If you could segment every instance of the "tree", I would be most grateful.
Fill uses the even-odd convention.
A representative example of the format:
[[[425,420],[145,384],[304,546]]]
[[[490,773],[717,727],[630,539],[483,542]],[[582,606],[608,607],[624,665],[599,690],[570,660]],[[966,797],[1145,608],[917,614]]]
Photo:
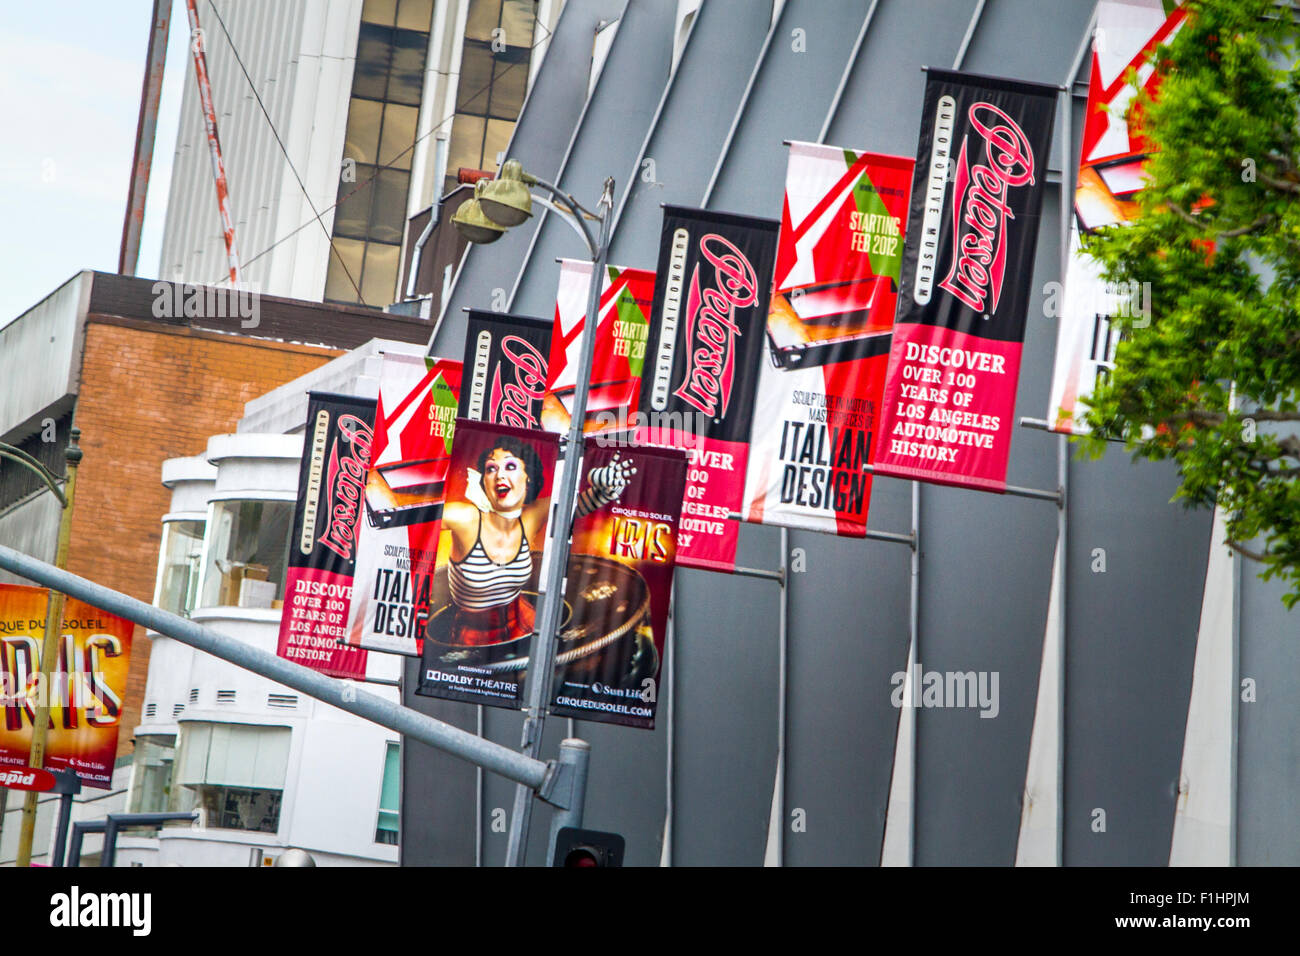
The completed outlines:
[[[1122,440],[1137,458],[1175,460],[1182,480],[1176,498],[1192,506],[1222,508],[1231,547],[1263,565],[1263,578],[1276,576],[1290,586],[1283,600],[1290,609],[1300,600],[1300,203],[1300,66],[1297,62],[1297,26],[1290,10],[1270,0],[1187,0],[1188,21],[1154,56],[1160,82],[1155,102],[1140,95],[1133,103],[1152,151],[1135,222],[1102,230],[1085,239],[1084,249],[1101,263],[1108,281],[1150,290],[1143,311],[1115,318],[1122,331],[1113,372],[1090,397],[1088,451],[1100,457],[1109,440]]]

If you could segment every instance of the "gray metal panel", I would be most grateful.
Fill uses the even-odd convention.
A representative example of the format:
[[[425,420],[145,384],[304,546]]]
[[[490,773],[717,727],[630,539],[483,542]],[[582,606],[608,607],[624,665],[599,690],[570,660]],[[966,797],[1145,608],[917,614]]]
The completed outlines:
[[[526,168],[544,179],[554,180],[587,99],[587,90],[596,25],[601,21],[619,17],[628,0],[567,0],[512,137],[509,154],[522,160]],[[537,228],[537,219],[511,230],[490,246],[471,246],[466,252],[448,297],[442,320],[433,333],[432,353],[457,360],[462,355],[465,329],[464,308],[491,308],[493,289],[500,288],[507,295],[514,282],[520,263]]]
[[[825,136],[826,143],[842,147],[907,156],[915,155],[925,78],[921,65],[951,66],[977,0],[881,0],[867,35],[857,55],[838,108]]]
[[[778,632],[779,593],[775,582],[702,571],[678,570],[675,583],[675,652],[678,656],[676,675],[673,852],[673,865],[724,865],[757,866],[763,862],[777,760]],[[779,529],[742,525],[737,560],[740,565],[775,569],[779,559]]]
[[[1243,865],[1300,865],[1300,719],[1300,607],[1288,613],[1280,598],[1287,589],[1276,579],[1266,582],[1259,579],[1260,565],[1245,559],[1240,560],[1240,677],[1255,681],[1255,702],[1241,702],[1239,690],[1235,695],[1239,718],[1237,813],[1238,864]]]
[[[606,177],[615,177],[615,208],[628,187],[629,173],[648,131],[667,82],[672,59],[676,0],[638,0],[628,5],[606,59],[597,88],[592,95],[556,184],[593,210]],[[537,231],[535,242],[518,273],[518,286],[507,308],[523,314],[551,316],[554,312],[558,273],[553,260],[562,257],[589,258],[571,227],[546,213]]]
[[[807,573],[791,575],[787,711],[786,820],[783,827],[785,861],[788,865],[875,864],[880,858],[900,712],[891,705],[892,675],[906,671],[909,635],[909,548],[900,545],[800,532],[791,535],[791,547],[805,549]],[[910,156],[915,150],[924,82],[923,63],[952,63],[976,0],[881,0],[851,69],[825,141],[835,145]],[[910,525],[910,483],[882,478],[873,482],[869,524],[872,529],[906,533]],[[808,828],[802,833],[791,832],[789,812],[804,809]]]
[[[785,4],[725,154],[720,159],[719,174],[707,204],[712,209],[777,218],[782,207],[787,152],[783,140],[815,140],[849,58],[869,6],[868,0],[841,0],[832,4],[819,0],[790,0]]]
[[[997,672],[999,679],[999,716],[983,719],[977,709],[929,708],[917,712],[917,864],[1008,865],[1014,862],[1043,643],[1058,515],[1051,503],[924,485],[921,500],[921,594],[919,659],[924,671]],[[989,0],[978,23],[961,68],[966,71],[1060,84],[1087,26],[1093,4],[1079,0]],[[1044,199],[1032,288],[1036,291],[1027,324],[1015,415],[1038,417],[1046,406],[1057,330],[1054,322],[1043,319],[1042,294],[1046,281],[1060,279],[1060,186],[1049,186]],[[1057,438],[1023,430],[1013,438],[1008,474],[1009,483],[1045,489],[1057,488]],[[1047,155],[1059,155],[1058,144]]]
[[[400,859],[403,866],[473,866],[475,862],[474,805],[476,790],[476,767],[405,736],[402,741],[400,825]],[[403,692],[403,705],[471,732],[475,730],[476,721],[474,707],[462,703],[417,696],[409,689]],[[403,687],[412,688],[418,685],[419,659],[411,657],[404,660]]]
[[[1067,865],[1164,865],[1168,864],[1211,526],[1209,511],[1188,512],[1169,502],[1178,484],[1173,467],[1132,461],[1117,446],[1101,462],[1071,461],[1068,631],[1067,635],[1065,857]],[[1093,813],[1098,807],[1106,812],[1106,832],[1093,832]],[[1105,573],[1093,572],[1099,549],[1104,549]]]
[[[636,163],[623,175],[631,185],[615,223],[609,261],[622,265],[651,268],[657,263],[661,204],[698,206],[766,33],[770,19],[769,3],[752,0],[703,0],[678,66],[662,101],[658,119]],[[642,176],[646,159],[653,160],[654,176],[651,182]]]
[[[760,865],[764,857],[778,750],[778,592],[773,582],[694,571],[679,572],[677,576],[677,682],[673,862],[682,865]],[[775,218],[781,209],[786,159],[785,139],[815,139],[868,6],[867,0],[834,4],[790,0],[782,11],[724,158],[717,158],[718,176],[707,207]],[[779,562],[779,530],[742,525],[738,564],[773,569]],[[709,102],[708,91],[716,81],[707,74],[694,81],[703,88],[674,91],[687,100]],[[846,606],[823,610],[829,615],[858,616]],[[795,52],[794,29],[803,30],[804,52]]]

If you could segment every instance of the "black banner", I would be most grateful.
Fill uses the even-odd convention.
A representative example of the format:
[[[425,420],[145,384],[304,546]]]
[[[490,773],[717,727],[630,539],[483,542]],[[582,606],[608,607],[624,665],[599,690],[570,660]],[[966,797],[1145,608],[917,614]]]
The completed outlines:
[[[603,436],[588,436],[571,553],[566,571],[568,615],[560,637],[552,712],[558,715],[652,729],[657,708],[659,670],[662,659],[675,562],[677,531],[688,470],[684,450],[618,445]]]
[[[764,357],[768,308],[780,223],[772,220],[665,205],[652,308],[652,334],[642,378],[639,408],[649,423],[636,429],[637,443],[668,445],[689,450],[692,456],[678,546],[678,564],[722,571],[733,571],[739,524],[726,518],[741,509],[759,366]]]
[[[996,491],[1004,491],[1022,347],[1058,89],[1050,86],[931,69],[928,75],[901,276],[899,303],[883,401],[884,409],[874,466],[877,473]]]
[[[279,656],[336,677],[364,678],[366,669],[367,652],[343,645],[349,614],[365,490],[372,450],[376,400],[342,395],[310,393],[293,529],[290,544],[278,648]]]
[[[552,322],[540,319],[470,309],[468,316],[458,417],[521,428],[539,428],[546,387]]]

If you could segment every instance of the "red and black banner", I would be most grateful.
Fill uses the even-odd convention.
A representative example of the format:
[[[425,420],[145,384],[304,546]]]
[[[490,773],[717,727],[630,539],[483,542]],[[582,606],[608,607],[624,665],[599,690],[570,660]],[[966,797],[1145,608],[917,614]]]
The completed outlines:
[[[456,420],[454,443],[445,482],[439,541],[424,633],[418,694],[508,708],[520,707],[539,598],[538,592],[560,436],[537,429],[514,428],[463,419]]]
[[[376,400],[350,396],[310,393],[293,529],[288,556],[284,603],[277,652],[282,657],[335,677],[365,678],[367,651],[344,646],[351,602],[366,484],[371,459]]]
[[[932,69],[928,74],[911,201],[910,224],[901,271],[901,288],[883,400],[884,407],[874,462],[875,473],[999,492],[1005,488],[1022,348],[1057,94],[1055,87]]]
[[[651,336],[647,367],[643,369],[639,408],[648,422],[635,430],[638,444],[664,444],[688,450],[690,460],[678,536],[677,562],[681,565],[730,572],[734,569],[739,524],[727,517],[741,510],[760,361],[764,361],[765,335],[774,261],[780,223],[772,220],[665,205],[652,311]]]
[[[676,552],[677,529],[686,482],[687,456],[685,450],[614,444],[594,436],[588,438],[567,575],[565,620],[558,643],[552,712],[564,716],[649,729],[654,728],[660,663],[662,659]]]
[[[468,312],[461,390],[458,411],[459,417],[520,428],[541,428],[543,400],[546,392],[548,356],[550,352],[551,322],[541,319],[474,310]]]

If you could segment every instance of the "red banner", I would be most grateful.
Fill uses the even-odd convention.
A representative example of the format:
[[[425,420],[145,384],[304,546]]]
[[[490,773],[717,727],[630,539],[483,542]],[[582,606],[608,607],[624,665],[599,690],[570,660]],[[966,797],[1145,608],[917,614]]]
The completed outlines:
[[[639,403],[642,377],[651,323],[655,273],[645,270],[607,266],[598,306],[598,320],[583,433],[627,431],[647,422]],[[560,277],[550,343],[547,385],[542,412],[542,426],[551,432],[568,433],[582,352],[586,342],[586,311],[589,295],[592,263],[565,259],[560,261]]]
[[[3,698],[4,722],[0,732],[0,768],[19,768],[28,773],[32,732],[39,703],[48,700],[51,715],[44,766],[50,770],[72,769],[87,787],[110,789],[115,759],[134,628],[134,623],[74,599],[66,598],[56,662],[48,683],[42,674],[41,661],[49,592],[41,588],[0,583],[0,690]]]
[[[444,488],[450,456],[461,380],[461,363],[389,352],[384,356],[377,407],[374,452],[365,487],[365,525],[355,571],[356,583],[345,641],[353,646],[417,656],[429,612],[428,605],[437,549]]]
[[[745,494],[745,520],[855,536],[865,535],[871,488],[870,463],[876,433],[895,314],[898,285],[914,163],[910,158],[864,153],[823,145],[792,143],[790,153],[772,299],[767,324],[768,361],[762,362],[754,413],[761,425],[751,437]]]

